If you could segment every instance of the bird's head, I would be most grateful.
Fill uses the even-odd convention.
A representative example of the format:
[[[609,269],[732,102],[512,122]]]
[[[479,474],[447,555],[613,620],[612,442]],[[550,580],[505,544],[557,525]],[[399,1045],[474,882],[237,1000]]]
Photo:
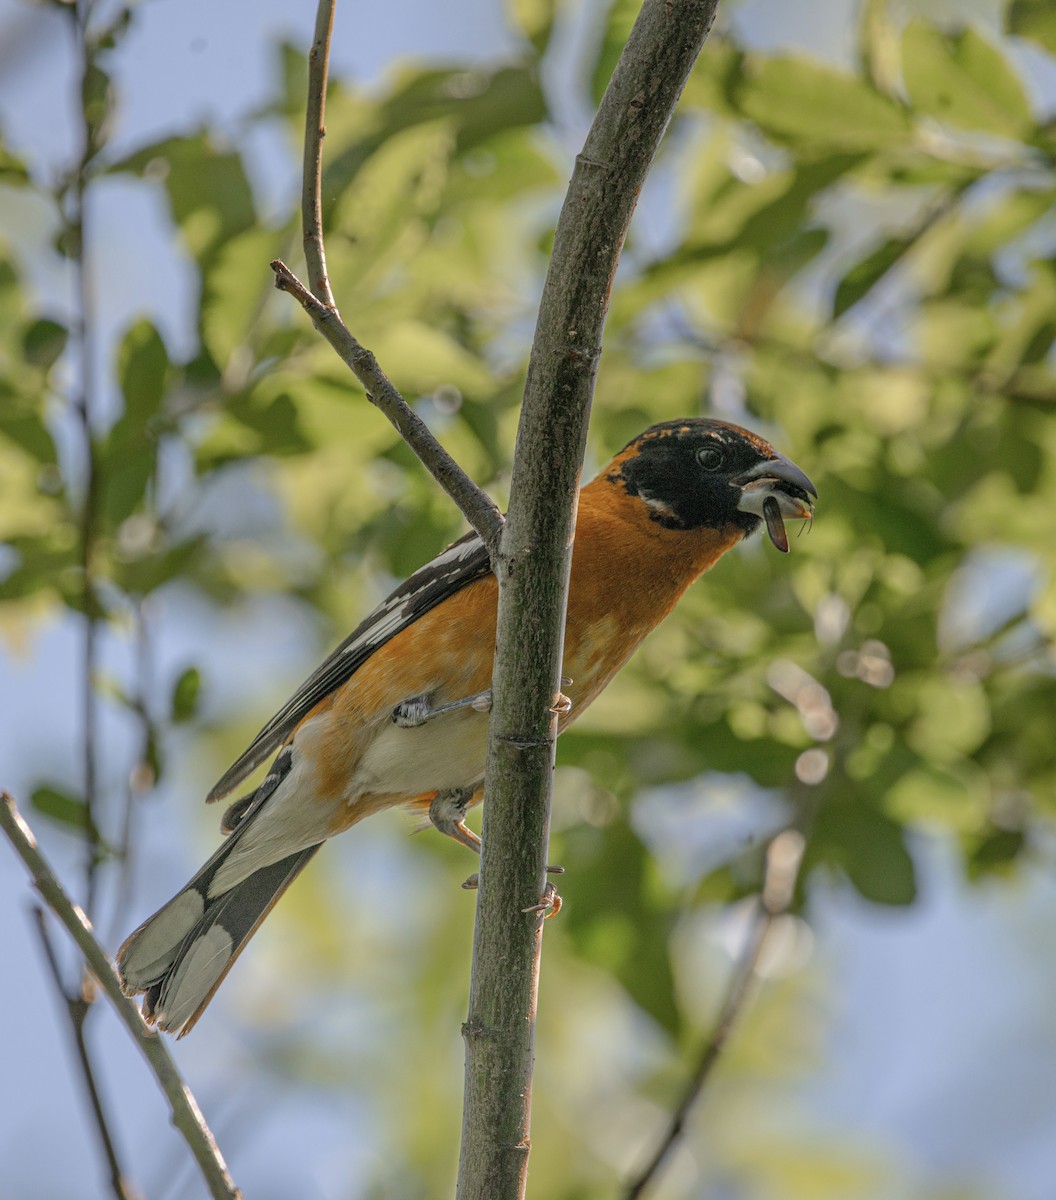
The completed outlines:
[[[784,519],[810,519],[817,492],[812,482],[801,470],[758,435],[740,427],[710,418],[692,418],[653,425],[628,444],[605,472],[605,478],[643,501],[652,520],[671,529],[738,528],[747,536],[764,522],[772,542],[783,553],[789,549]]]

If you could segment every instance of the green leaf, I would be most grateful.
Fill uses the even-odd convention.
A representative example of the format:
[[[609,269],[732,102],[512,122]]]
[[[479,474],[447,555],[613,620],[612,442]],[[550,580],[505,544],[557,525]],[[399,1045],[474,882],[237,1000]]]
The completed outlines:
[[[566,838],[569,852],[577,865],[560,886],[567,902],[568,928],[581,953],[612,972],[636,1003],[670,1033],[677,1033],[680,1023],[668,946],[672,918],[670,912],[651,898],[648,877],[651,862],[646,847],[621,818],[603,829],[581,829],[570,831]]]
[[[1032,39],[1052,53],[1056,53],[1056,9],[1050,0],[1012,0],[1006,14],[1006,27],[1010,33]]]
[[[98,832],[90,820],[87,807],[83,799],[63,790],[43,784],[31,793],[31,804],[38,812],[59,824],[87,833],[92,841],[98,841]]]
[[[827,804],[819,815],[812,839],[812,857],[822,848],[824,857],[832,856],[843,868],[852,884],[863,897],[877,904],[900,906],[912,903],[916,897],[915,867],[906,845],[904,829],[889,817],[875,809],[857,803],[852,799]]]
[[[744,76],[735,87],[734,100],[739,110],[774,140],[809,147],[823,147],[833,150],[872,150],[892,145],[905,137],[909,127],[905,112],[898,104],[876,91],[865,80],[796,56],[773,58],[752,58],[747,61]]]
[[[975,846],[968,859],[968,874],[970,879],[976,880],[989,875],[1007,873],[1019,858],[1028,844],[1025,833],[1019,829],[991,829]]]
[[[81,580],[72,578],[72,569],[77,565],[76,535],[71,525],[56,524],[45,535],[38,537],[10,536],[5,539],[5,546],[9,553],[5,555],[4,573],[0,578],[0,600],[17,599],[47,590],[56,589],[64,598],[71,582],[78,588]],[[12,554],[15,560],[13,566],[9,563]]]
[[[914,243],[914,239],[892,237],[887,239],[852,267],[837,284],[834,295],[832,317],[837,319],[869,293],[875,285],[903,256]]]
[[[747,217],[741,230],[734,240],[737,246],[752,246],[764,252],[768,267],[782,266],[790,273],[809,262],[826,244],[827,236],[823,230],[809,227],[810,214],[819,194],[841,180],[863,160],[863,155],[840,154],[826,156],[801,163],[789,174],[787,184],[774,199]]]
[[[186,722],[196,715],[199,703],[201,686],[201,676],[198,668],[190,667],[183,671],[176,681],[173,688],[171,704],[171,718],[174,723]]]
[[[4,145],[0,144],[0,182],[10,186],[21,185],[29,182],[29,175],[28,170],[24,162],[10,151]]]
[[[223,243],[255,226],[256,218],[251,189],[240,156],[234,152],[219,150],[206,133],[194,137],[172,138],[148,147],[111,167],[111,171],[129,171],[147,178],[163,180],[167,191],[173,216],[191,253],[202,265],[208,263]]]
[[[137,426],[142,426],[159,411],[164,394],[169,361],[164,342],[152,323],[141,319],[129,329],[122,342],[118,356],[118,376],[125,403],[125,417],[132,419]]]
[[[131,6],[122,6],[114,16],[108,25],[102,27],[90,37],[90,46],[93,51],[106,50],[112,50],[116,48],[128,31],[132,24],[133,10]]]
[[[189,569],[207,539],[202,534],[170,546],[158,552],[150,552],[141,557],[125,559],[116,554],[112,570],[114,579],[124,592],[132,596],[145,596]]]
[[[954,34],[946,34],[921,20],[914,20],[906,27],[902,45],[904,82],[914,107],[940,120],[963,129],[1013,138],[1024,137],[1031,125],[1030,105],[1021,81],[1004,56],[971,27]]]
[[[252,229],[229,240],[219,249],[204,275],[201,309],[201,328],[203,340],[215,363],[223,370],[235,349],[245,343],[251,331],[251,323],[259,313],[261,298],[274,283],[268,263],[275,257],[276,235],[268,229]]]
[[[13,391],[5,381],[0,378],[0,433],[40,463],[53,465],[57,460],[55,444],[44,420],[40,404],[35,397],[23,395]]]
[[[36,366],[46,370],[50,369],[62,354],[67,344],[68,334],[66,327],[55,321],[41,317],[26,329],[23,339],[23,349],[26,360]]]
[[[82,108],[88,131],[89,157],[93,156],[106,141],[109,121],[113,106],[112,88],[109,76],[93,62],[89,64],[82,80]]]
[[[483,69],[409,71],[396,91],[380,106],[374,132],[338,154],[324,172],[323,189],[326,196],[339,194],[384,141],[402,129],[447,118],[455,134],[455,151],[460,154],[502,132],[540,123],[547,116],[547,109],[535,63],[501,68],[491,74]]]
[[[125,403],[124,411],[115,423],[100,449],[99,462],[101,481],[99,509],[110,528],[115,527],[135,510],[141,501],[154,470],[156,454],[156,430],[151,426],[161,407],[166,387],[169,361],[165,345],[154,326],[149,321],[141,320],[132,326],[124,337],[118,353],[117,372]]]
[[[264,395],[259,390],[230,397],[226,405],[226,411],[242,425],[258,435],[252,453],[280,456],[301,454],[314,448],[303,428],[295,399],[286,391],[270,397]]]

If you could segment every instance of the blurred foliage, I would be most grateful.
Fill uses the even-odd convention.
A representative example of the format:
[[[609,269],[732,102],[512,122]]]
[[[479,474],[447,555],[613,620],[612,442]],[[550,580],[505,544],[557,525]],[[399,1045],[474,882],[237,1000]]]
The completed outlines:
[[[809,835],[801,898],[819,873],[844,879],[876,905],[909,905],[920,892],[910,834],[938,826],[957,836],[967,878],[1010,875],[1040,847],[1056,793],[1056,590],[1056,421],[1055,122],[1040,111],[1023,62],[1056,49],[1051,5],[1014,0],[1008,30],[895,21],[873,0],[862,7],[856,69],[750,50],[720,24],[702,56],[657,167],[675,189],[648,188],[642,200],[663,250],[633,233],[612,303],[591,434],[594,467],[650,422],[709,411],[764,431],[819,484],[817,521],[783,560],[758,538],[696,586],[608,692],[561,741],[554,858],[566,865],[566,912],[547,944],[563,995],[543,994],[541,1044],[591,1036],[574,995],[600,972],[619,986],[604,1028],[645,1041],[641,1057],[592,1117],[584,1081],[541,1088],[533,1174],[542,1196],[605,1197],[643,1148],[641,1127],[679,1086],[679,1055],[696,1042],[713,997],[686,988],[685,934],[704,913],[757,887],[766,825],[722,856],[671,874],[661,867],[683,838],[635,818],[644,788],[728,776],[783,799],[783,820],[803,820]],[[297,308],[272,290],[268,259],[294,252],[298,217],[262,222],[242,151],[198,129],[94,166],[163,192],[182,251],[198,268],[197,350],[182,358],[148,319],[135,320],[112,348],[112,392],[94,431],[100,482],[92,532],[103,617],[117,626],[154,594],[179,584],[222,606],[264,591],[290,595],[339,639],[370,601],[457,535],[460,521]],[[328,116],[326,195],[330,275],[346,321],[468,470],[501,498],[508,472],[533,311],[570,155],[555,140],[541,70],[559,5],[519,0],[508,8],[524,35],[520,60],[491,67],[402,67],[374,91],[334,82]],[[69,450],[70,378],[78,363],[63,319],[35,309],[11,255],[0,258],[1,621],[40,620],[59,605],[77,609],[84,466]],[[869,1195],[864,1161],[824,1165],[805,1150],[779,1190],[780,1147],[747,1163],[712,1131],[696,1182],[660,1195],[696,1195],[727,1172],[748,1173],[759,1196]],[[451,1169],[457,1128],[450,1085],[444,1127],[403,1111],[404,1138],[379,1194],[412,1196]],[[618,0],[584,45],[577,86],[599,95],[635,10]],[[276,98],[254,120],[282,121],[295,148],[303,119],[304,54],[284,46]],[[194,727],[211,680],[204,660],[167,681],[168,721]],[[112,97],[103,61],[120,32],[100,39],[100,67],[84,82],[93,153],[104,147]],[[32,797],[38,813],[75,831],[85,826],[84,801],[44,780]],[[36,191],[62,231],[61,198],[0,147],[0,184]],[[291,1032],[292,1047],[270,1046],[277,1068],[313,1078],[308,1033]],[[453,999],[405,1042],[429,1058],[429,1039],[458,1021],[458,982]],[[430,972],[461,980],[468,958],[417,962],[414,986],[435,997]],[[270,497],[274,529],[241,521],[233,496],[254,504]],[[306,889],[287,905],[326,940],[321,912]],[[407,852],[465,874],[466,862],[420,840]],[[383,1072],[410,1091],[434,1078],[387,1060]],[[227,754],[247,729],[213,731]],[[459,899],[431,897],[437,923]],[[283,696],[254,697],[262,719]],[[149,738],[151,779],[161,767]]]

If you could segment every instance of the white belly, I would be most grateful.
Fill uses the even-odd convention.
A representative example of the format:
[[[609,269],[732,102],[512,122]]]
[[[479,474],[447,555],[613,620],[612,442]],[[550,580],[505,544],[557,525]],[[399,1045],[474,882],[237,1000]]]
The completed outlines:
[[[375,736],[361,759],[348,793],[351,802],[365,793],[401,793],[410,798],[427,792],[464,787],[479,782],[484,775],[488,722],[487,715],[470,709],[439,716],[417,727],[405,728],[388,721]]]

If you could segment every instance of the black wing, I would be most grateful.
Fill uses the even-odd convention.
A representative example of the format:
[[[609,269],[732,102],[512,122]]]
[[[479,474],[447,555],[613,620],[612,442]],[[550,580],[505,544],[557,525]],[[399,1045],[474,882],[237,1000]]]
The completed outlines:
[[[212,802],[225,796],[279,747],[302,719],[324,698],[348,680],[363,663],[382,645],[445,599],[470,583],[490,573],[489,555],[478,534],[471,531],[413,574],[384,600],[315,671],[258,734],[250,746],[228,770],[208,794],[207,801]]]

